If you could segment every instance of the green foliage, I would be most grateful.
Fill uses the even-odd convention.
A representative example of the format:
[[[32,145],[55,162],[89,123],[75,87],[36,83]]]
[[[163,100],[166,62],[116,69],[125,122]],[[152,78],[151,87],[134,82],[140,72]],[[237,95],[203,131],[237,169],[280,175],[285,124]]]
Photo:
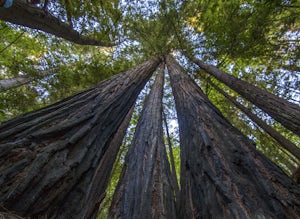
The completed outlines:
[[[39,101],[40,94],[37,89],[33,86],[29,85],[31,86],[24,86],[2,93],[0,93],[0,121],[3,121],[16,116],[25,112],[32,111],[43,106],[46,106],[44,102]]]
[[[299,22],[299,9],[290,7],[292,6],[299,7],[294,3],[281,3],[281,1],[236,1],[238,0],[226,1],[216,0],[214,1],[194,1],[188,6],[191,11],[189,15],[189,25],[193,26],[197,32],[203,33],[204,37],[202,45],[207,49],[214,48],[212,54],[216,59],[225,56],[231,59],[241,58],[246,59],[264,56],[287,48],[282,48],[282,45],[274,44],[274,40],[283,39],[288,31],[297,32],[295,27]]]
[[[181,162],[180,157],[180,147],[178,146],[174,147],[172,149],[174,160],[175,165],[175,169],[176,173],[177,181],[180,182],[180,166]],[[171,162],[170,159],[170,153],[167,148],[168,154],[168,158],[170,163]]]
[[[0,79],[18,75],[20,71],[25,70],[29,70],[35,67],[33,65],[39,65],[43,55],[46,49],[41,43],[39,43],[35,37],[25,32],[25,30],[19,29],[16,30],[12,27],[8,25],[3,22],[0,22]]]
[[[113,42],[118,41],[118,26],[122,20],[122,12],[120,7],[119,9],[119,0],[102,1],[88,0],[90,1],[74,0],[58,0],[60,1],[50,2],[48,9],[50,13],[55,15],[65,22],[68,23],[81,33],[82,35],[92,37],[100,40],[103,42]]]
[[[49,38],[44,35],[31,30],[23,29],[0,22],[0,34],[1,38],[0,45],[0,80],[22,76],[34,79],[31,83],[0,93],[0,121],[2,121],[23,113],[37,109],[95,85],[104,79],[128,69],[134,65],[136,60],[128,60],[122,56],[115,60],[112,59],[114,50],[89,46],[80,46],[71,44],[68,42],[62,42],[55,38]],[[51,74],[45,75],[43,74],[50,70]]]

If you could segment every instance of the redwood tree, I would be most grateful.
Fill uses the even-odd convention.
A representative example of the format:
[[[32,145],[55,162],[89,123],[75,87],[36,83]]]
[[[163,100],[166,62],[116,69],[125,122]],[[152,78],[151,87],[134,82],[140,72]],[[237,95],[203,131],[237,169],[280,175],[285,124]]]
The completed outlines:
[[[241,104],[231,96],[221,89],[210,80],[208,79],[209,84],[220,93],[224,96],[231,102],[239,109],[244,113],[254,122],[259,126],[279,143],[279,145],[288,151],[292,154],[299,160],[300,160],[300,149],[293,143],[288,139],[286,138],[273,128],[257,116],[249,109]]]
[[[145,218],[176,218],[174,191],[171,180],[171,173],[163,138],[162,117],[162,103],[164,70],[162,67],[145,102],[144,107],[137,125],[131,146],[126,156],[126,159],[120,180],[118,184],[110,210],[109,218],[130,218],[134,219]]]
[[[93,195],[100,195],[104,189],[105,184],[97,183],[94,178],[99,176],[98,166],[106,167],[105,171],[109,171],[110,162],[100,163],[108,159],[106,153],[112,150],[109,146],[118,128],[135,101],[137,96],[161,60],[157,58],[153,58],[126,72],[119,74],[104,81],[90,89],[45,108],[5,122],[0,127],[0,205],[22,216],[34,216],[43,215],[49,218],[81,218],[84,213],[94,210],[98,197],[88,198],[89,192],[94,192]],[[110,173],[102,173],[102,177]]]
[[[205,63],[200,60],[190,56],[188,57],[201,68],[222,82],[235,91],[254,104],[270,115],[273,118],[279,122],[284,126],[296,134],[300,136],[300,108],[299,106],[281,98],[273,94],[259,88],[247,82],[237,78],[222,71],[216,67]]]
[[[60,62],[67,68],[71,61],[87,57],[96,60],[112,56],[106,63],[111,63],[115,60],[125,60],[125,65],[134,60],[143,60],[151,56],[181,50],[199,54],[205,59],[222,61],[237,64],[241,63],[245,69],[264,64],[266,68],[281,71],[274,77],[266,77],[270,86],[274,83],[282,87],[282,91],[294,97],[296,84],[289,84],[295,77],[288,71],[288,79],[283,85],[280,77],[286,70],[297,71],[299,58],[298,4],[294,1],[203,1],[145,0],[141,5],[139,1],[96,1],[66,0],[50,1],[46,11],[38,5],[29,5],[20,0],[15,0],[11,8],[0,8],[1,29],[0,54],[0,78],[5,79],[15,77],[24,69],[48,69]],[[161,101],[163,77],[161,72],[147,100],[130,149],[126,158],[126,163],[108,217],[116,218],[300,218],[299,187],[272,163],[257,151],[253,143],[232,126],[208,100],[197,85],[184,73],[172,58],[167,57],[179,118],[181,146],[180,192],[176,187],[175,178],[170,169],[162,136]],[[113,77],[90,89],[48,107],[2,123],[0,127],[0,211],[6,210],[22,216],[33,218],[95,218],[98,206],[104,197],[109,175],[130,115],[130,110],[139,92],[161,60],[156,57],[132,70]],[[284,125],[299,134],[299,107],[231,76],[210,65],[201,62],[200,67],[235,89]],[[89,77],[98,78],[96,74],[89,74],[86,81],[80,80],[94,63],[82,60],[80,76],[75,83],[67,73],[62,77],[48,77],[60,85],[59,92],[64,92],[66,87],[85,87]],[[37,29],[79,44],[91,45],[112,46],[109,42],[117,40],[121,43],[114,48],[102,50],[104,56],[97,56],[100,48],[85,46],[78,50],[72,50],[70,56],[65,56],[64,50],[77,45],[62,43],[54,37],[46,38],[28,28]],[[11,100],[10,109],[0,109],[0,114],[7,113],[14,114],[15,106],[25,106],[24,102],[17,99],[12,90],[1,94]],[[60,98],[51,82],[38,79],[41,83],[47,84],[44,94],[51,100]],[[33,83],[27,86],[38,92],[44,88]],[[33,103],[44,104],[40,98],[31,99]],[[120,65],[111,65],[113,73]],[[18,90],[28,96],[26,89]],[[41,42],[39,53],[36,42]],[[26,40],[16,43],[26,35]],[[7,23],[24,25],[25,28]],[[298,170],[294,176],[298,179]],[[258,141],[262,149],[262,141]]]
[[[255,145],[228,122],[222,115],[209,101],[202,91],[180,67],[172,57],[168,56],[167,63],[177,110],[180,134],[181,150],[181,194],[180,201],[181,207],[180,218],[298,218],[300,214],[300,188],[274,164],[256,150]]]

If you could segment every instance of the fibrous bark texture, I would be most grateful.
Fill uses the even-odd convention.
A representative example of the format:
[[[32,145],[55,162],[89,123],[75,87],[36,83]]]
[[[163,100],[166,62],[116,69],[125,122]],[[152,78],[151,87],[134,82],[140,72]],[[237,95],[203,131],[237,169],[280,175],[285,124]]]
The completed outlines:
[[[83,213],[82,218],[87,219],[92,219],[97,218],[97,214],[99,209],[100,204],[105,197],[105,190],[107,187],[110,177],[111,172],[121,146],[133,112],[135,107],[133,105],[131,109],[125,118],[117,131],[114,136],[101,160],[101,161],[96,170],[91,183],[90,184],[88,192],[86,196],[87,200],[85,205],[90,206],[94,205],[94,208],[85,208]]]
[[[300,218],[300,188],[274,164],[255,149],[255,145],[228,122],[216,108],[212,105],[198,86],[183,71],[173,58],[168,56],[167,61],[178,117],[181,147],[181,195],[180,199],[181,207],[180,218],[206,218],[273,218],[284,219],[284,218]]]
[[[281,98],[273,94],[259,88],[247,82],[237,78],[224,72],[220,70],[214,66],[206,64],[200,60],[193,57],[189,57],[191,60],[208,73],[212,75],[226,85],[260,108],[267,113],[273,118],[279,122],[288,129],[300,136],[300,108],[299,106]]]
[[[162,119],[162,108],[163,76],[163,70],[162,68],[155,81],[151,91],[145,102],[141,116],[138,122],[132,143],[127,154],[121,177],[115,192],[112,204],[110,209],[109,218],[139,219],[158,218],[176,218],[175,206],[174,191],[171,185],[171,174],[163,138]]]
[[[209,79],[209,83],[219,92],[223,95],[230,101],[239,109],[244,113],[254,122],[278,142],[280,146],[288,151],[298,159],[300,160],[300,149],[293,143],[289,140],[287,139],[277,131],[257,116],[256,115],[252,113],[252,111],[235,100],[234,98],[218,87],[212,82]]]
[[[11,23],[20,25],[39,30],[49,33],[56,36],[61,37],[69,41],[82,45],[90,45],[110,47],[115,45],[114,44],[106,43],[99,41],[99,40],[83,36],[80,33],[73,29],[71,25],[64,23],[57,18],[40,8],[29,5],[20,0],[14,0],[12,7],[6,8],[0,7],[0,19]]]
[[[109,146],[119,127],[135,101],[137,96],[161,60],[158,58],[154,58],[149,61],[145,62],[133,69],[110,78],[90,89],[45,108],[5,122],[0,127],[0,205],[23,216],[30,216],[45,215],[49,218],[82,218],[82,214],[95,208],[96,203],[87,198],[88,193],[93,191],[97,194],[102,194],[105,189],[100,187],[106,185],[98,182],[94,177],[98,176],[99,165],[109,167],[102,163],[107,160],[106,153],[112,150]],[[102,173],[103,177],[110,173]]]

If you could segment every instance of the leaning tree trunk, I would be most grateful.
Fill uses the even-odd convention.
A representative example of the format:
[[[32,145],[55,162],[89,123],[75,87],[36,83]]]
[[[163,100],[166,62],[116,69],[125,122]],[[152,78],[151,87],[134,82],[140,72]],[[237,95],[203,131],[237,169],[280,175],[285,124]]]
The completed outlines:
[[[19,87],[19,86],[27,84],[33,81],[35,79],[28,77],[23,76],[19,76],[17,77],[5,79],[0,80],[0,92],[2,92],[15,87]]]
[[[272,127],[270,126],[265,122],[257,116],[253,114],[251,110],[241,104],[237,101],[231,96],[221,89],[210,80],[208,80],[211,86],[212,86],[220,93],[224,96],[231,102],[239,109],[244,113],[254,122],[279,143],[280,146],[288,151],[293,155],[300,161],[300,149],[293,143],[289,140],[287,139]]]
[[[60,68],[58,67],[54,67],[52,68],[36,72],[37,73],[33,76],[26,73],[24,74],[26,75],[21,75],[19,76],[0,80],[0,92],[1,92],[24,85],[28,84],[38,79],[42,79],[48,76],[51,76],[56,74],[59,73]],[[76,63],[72,63],[70,64],[64,66],[68,68],[69,68],[73,67]],[[85,58],[84,61],[88,61],[88,58]]]
[[[176,218],[174,192],[171,186],[171,174],[163,138],[162,119],[162,100],[164,71],[162,68],[155,81],[151,91],[145,102],[143,111],[137,125],[134,137],[130,148],[127,154],[121,177],[115,192],[112,204],[110,209],[109,218],[139,219],[156,218]]]
[[[106,156],[106,152],[111,150],[109,146],[118,128],[129,111],[139,93],[160,61],[159,57],[152,60],[145,62],[133,69],[110,78],[90,89],[45,108],[5,122],[0,127],[0,205],[23,216],[32,216],[43,215],[49,218],[80,218],[85,209],[94,209],[96,203],[90,202],[86,203],[88,192],[97,191],[104,189],[90,184],[98,173],[97,168]]]
[[[45,70],[41,72],[36,76],[35,77],[26,75],[23,75],[11,78],[4,79],[0,80],[0,92],[2,92],[8,90],[12,88],[15,88],[23,85],[28,84],[32,82],[37,79],[45,78],[47,76],[53,75],[57,72],[58,68],[52,68],[54,69]]]
[[[168,56],[167,61],[178,116],[181,145],[181,196],[180,200],[182,212],[180,218],[276,218],[280,219],[287,218],[300,218],[300,188],[274,164],[255,149],[255,145],[228,122],[221,114],[208,100],[202,91],[180,67],[172,57]]]
[[[40,30],[54,35],[58,37],[61,37],[69,41],[82,45],[90,45],[110,47],[114,46],[116,44],[107,43],[91,38],[82,35],[78,32],[70,25],[63,22],[49,13],[42,9],[37,7],[31,6],[27,4],[20,0],[14,0],[12,7],[6,8],[0,7],[0,19],[11,23],[20,25],[31,28]]]
[[[300,136],[300,108],[299,106],[281,98],[273,94],[259,88],[233,76],[226,73],[220,70],[214,66],[206,64],[203,62],[193,57],[188,56],[191,60],[208,73],[212,75],[248,100],[260,108],[288,129]]]

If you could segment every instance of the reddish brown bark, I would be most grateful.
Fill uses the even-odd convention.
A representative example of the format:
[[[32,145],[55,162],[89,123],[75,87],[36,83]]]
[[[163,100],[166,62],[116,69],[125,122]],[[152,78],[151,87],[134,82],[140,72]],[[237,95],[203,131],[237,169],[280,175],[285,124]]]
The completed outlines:
[[[162,119],[162,103],[163,81],[164,73],[162,69],[156,79],[150,93],[145,102],[141,116],[138,122],[132,143],[127,154],[121,177],[115,192],[112,204],[110,209],[109,218],[139,219],[156,218],[176,218],[174,192],[171,182],[171,174],[163,138]]]
[[[228,122],[222,115],[209,101],[202,91],[180,67],[172,57],[168,56],[167,61],[178,117],[181,147],[181,195],[180,199],[181,207],[180,218],[279,218],[300,218],[300,188],[274,164],[255,149],[255,145]]]
[[[32,216],[43,215],[49,218],[80,218],[84,212],[95,208],[97,197],[92,200],[88,199],[89,191],[95,191],[95,195],[101,194],[104,188],[93,179],[98,174],[97,169],[101,163],[102,159],[107,159],[106,151],[111,151],[110,144],[117,130],[135,101],[137,96],[160,61],[159,57],[145,62],[133,69],[110,78],[102,82],[97,86],[45,108],[5,122],[0,127],[0,205],[22,216]]]
[[[57,18],[46,12],[43,9],[29,5],[20,0],[15,0],[11,8],[6,8],[0,7],[0,19],[11,23],[20,25],[39,30],[52,34],[58,37],[61,37],[69,41],[82,45],[90,45],[110,47],[116,45],[114,44],[102,42],[96,39],[91,38],[81,35],[80,33],[73,29],[71,25],[64,23]]]
[[[190,56],[187,56],[202,69],[213,76],[248,100],[267,113],[273,118],[279,122],[288,129],[300,136],[300,108],[299,106],[277,96],[273,94],[259,88],[247,82],[237,78],[224,72],[220,70],[214,66],[206,64],[200,60]]]

